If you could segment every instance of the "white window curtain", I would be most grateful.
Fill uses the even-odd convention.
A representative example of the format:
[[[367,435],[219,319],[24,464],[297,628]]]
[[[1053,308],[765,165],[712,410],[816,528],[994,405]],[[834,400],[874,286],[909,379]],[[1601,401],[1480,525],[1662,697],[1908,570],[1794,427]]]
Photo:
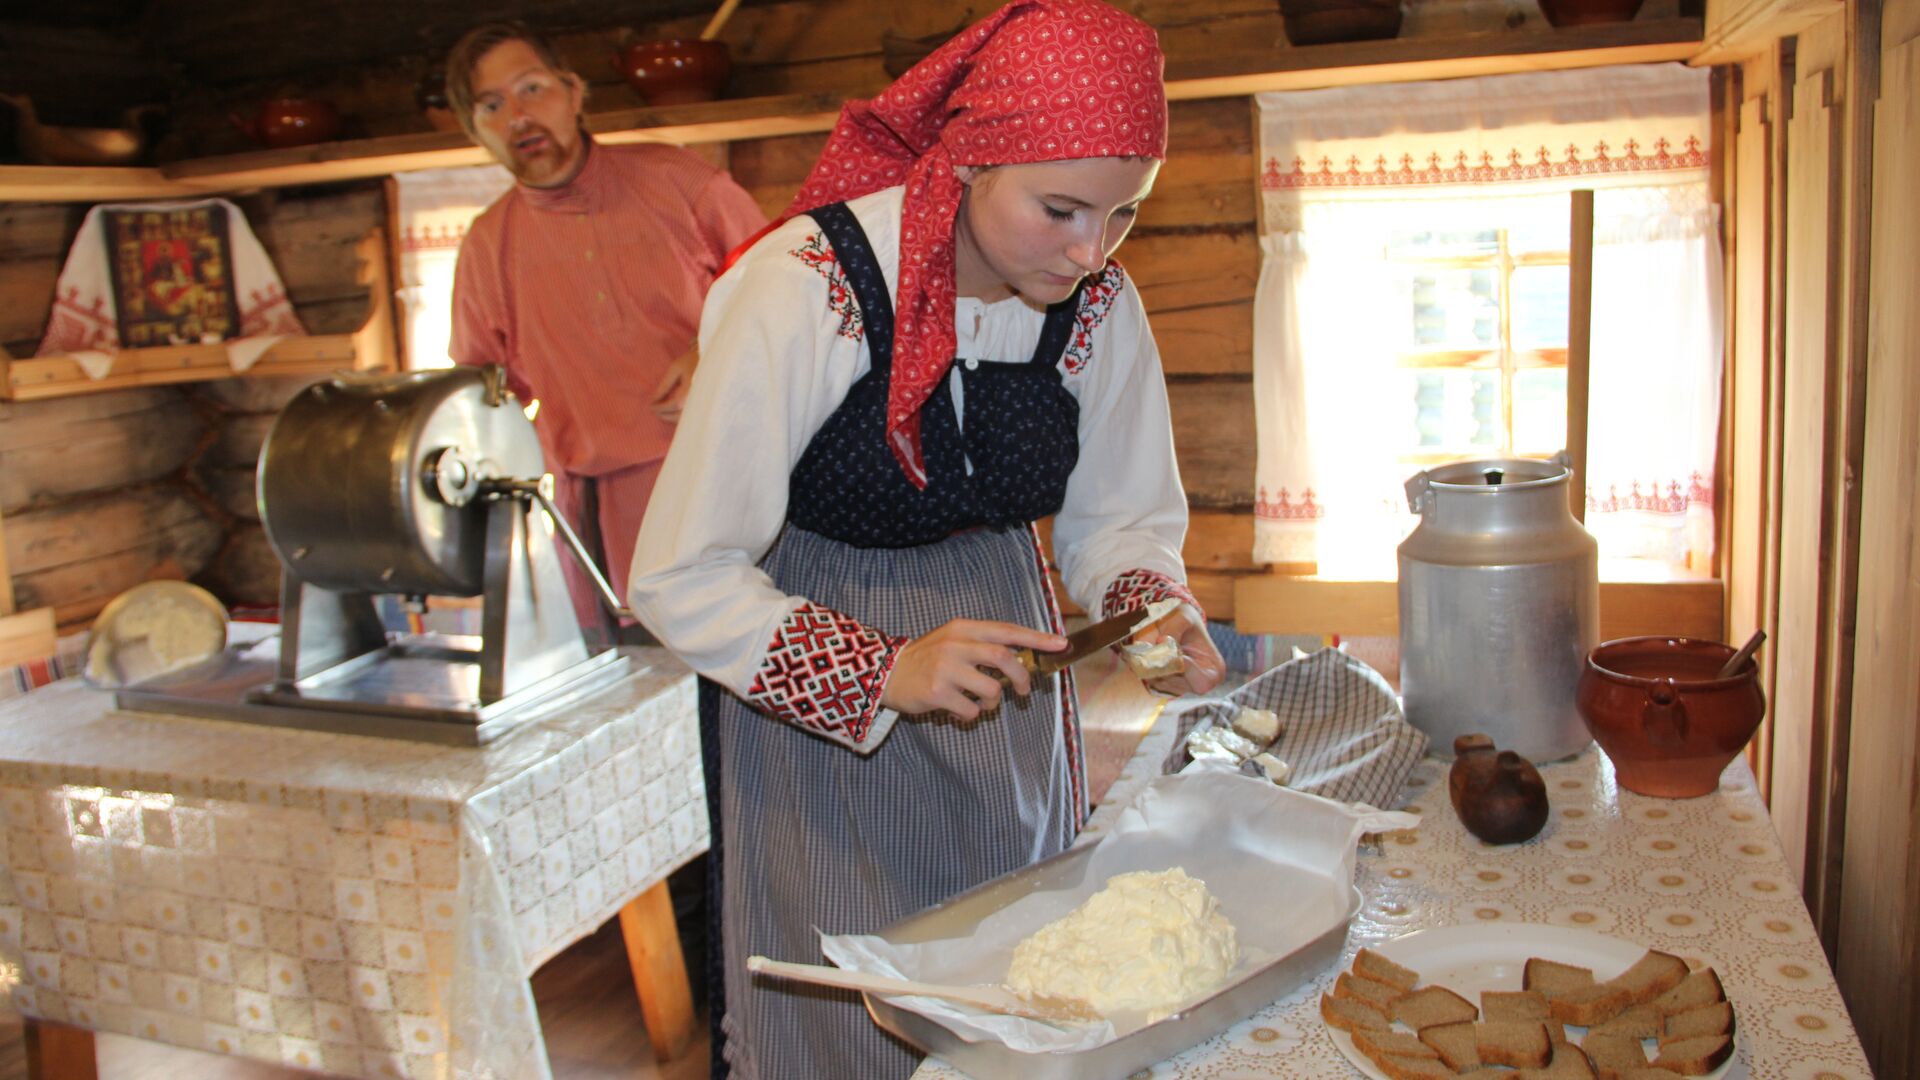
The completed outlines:
[[[400,260],[396,298],[401,309],[405,354],[410,368],[448,367],[453,279],[460,244],[473,219],[514,184],[511,174],[499,165],[402,173],[396,176]]]
[[[1570,190],[1596,190],[1587,525],[1600,538],[1603,559],[1637,558],[1705,569],[1712,554],[1711,513],[1721,360],[1721,276],[1716,211],[1707,194],[1708,73],[1675,65],[1647,66],[1259,95],[1263,258],[1256,298],[1254,361],[1258,433],[1255,559],[1270,563],[1314,563],[1326,577],[1392,577],[1394,548],[1412,526],[1401,485],[1415,469],[1398,461],[1414,430],[1414,400],[1394,390],[1412,311],[1406,273],[1388,258],[1391,238],[1409,233],[1492,229],[1566,235]]]

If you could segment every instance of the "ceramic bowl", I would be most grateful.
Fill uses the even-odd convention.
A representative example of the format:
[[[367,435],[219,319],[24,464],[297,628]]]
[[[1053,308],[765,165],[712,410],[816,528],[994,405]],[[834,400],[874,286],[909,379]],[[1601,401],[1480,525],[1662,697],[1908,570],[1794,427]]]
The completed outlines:
[[[1731,676],[1719,679],[1717,672],[1737,650],[1725,643],[1654,635],[1605,642],[1591,650],[1577,688],[1577,709],[1596,741],[1613,762],[1620,785],[1639,794],[1677,798],[1694,797],[1716,791],[1722,771],[1749,742],[1765,714],[1765,701],[1758,682],[1758,664],[1751,658]]]
[[[614,68],[649,106],[694,103],[712,100],[718,95],[731,72],[732,64],[728,46],[722,41],[678,38],[637,43],[616,51]]]

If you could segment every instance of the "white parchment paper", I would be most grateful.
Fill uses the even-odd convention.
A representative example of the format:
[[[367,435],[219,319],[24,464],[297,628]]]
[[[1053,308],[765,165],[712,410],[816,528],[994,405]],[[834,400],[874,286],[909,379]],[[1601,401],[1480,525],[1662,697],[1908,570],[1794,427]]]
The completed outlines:
[[[1085,877],[1073,888],[1030,894],[986,918],[966,937],[900,946],[875,935],[821,935],[824,954],[841,968],[945,984],[998,984],[1005,978],[1016,944],[1044,925],[1069,913],[1120,872],[1180,868],[1205,882],[1236,930],[1242,956],[1225,985],[1232,985],[1346,921],[1351,906],[1356,842],[1363,833],[1417,827],[1417,815],[1344,805],[1221,769],[1196,769],[1152,781],[1093,850]],[[937,1022],[968,1041],[995,1040],[1023,1052],[1069,1052],[1092,1049],[1137,1030],[1147,1022],[1143,1015],[1117,1015],[1100,1024],[1059,1026],[986,1012],[924,996],[887,999]]]

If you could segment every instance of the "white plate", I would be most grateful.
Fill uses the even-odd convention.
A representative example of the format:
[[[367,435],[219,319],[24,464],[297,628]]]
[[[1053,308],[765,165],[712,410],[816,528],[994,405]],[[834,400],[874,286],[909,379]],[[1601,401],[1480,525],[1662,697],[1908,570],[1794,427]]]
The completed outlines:
[[[1420,974],[1422,985],[1433,984],[1447,987],[1477,1005],[1482,991],[1520,991],[1526,959],[1537,957],[1591,969],[1596,979],[1603,980],[1619,975],[1644,956],[1647,948],[1622,939],[1590,931],[1539,924],[1497,921],[1418,931],[1374,947],[1375,952]],[[1376,1080],[1390,1079],[1356,1048],[1347,1032],[1325,1025],[1333,1042],[1361,1073]],[[1742,1018],[1735,1015],[1736,1052],[1720,1067],[1708,1075],[1708,1080],[1726,1077],[1737,1062],[1737,1035]],[[1584,1039],[1584,1029],[1572,1028],[1567,1035],[1576,1045]],[[1396,1030],[1411,1031],[1397,1024]]]

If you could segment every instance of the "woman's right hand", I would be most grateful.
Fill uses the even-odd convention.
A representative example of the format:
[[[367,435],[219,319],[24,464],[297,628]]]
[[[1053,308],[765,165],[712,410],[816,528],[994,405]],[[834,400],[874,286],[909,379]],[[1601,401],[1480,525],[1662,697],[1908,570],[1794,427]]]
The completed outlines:
[[[955,619],[926,635],[909,641],[901,650],[881,695],[881,705],[907,715],[942,710],[963,721],[971,721],[999,705],[1004,690],[992,673],[993,668],[1005,674],[1015,693],[1023,696],[1031,691],[1031,678],[1018,659],[1018,649],[1029,648],[1037,652],[1054,652],[1067,648],[1066,638],[1007,622]]]

